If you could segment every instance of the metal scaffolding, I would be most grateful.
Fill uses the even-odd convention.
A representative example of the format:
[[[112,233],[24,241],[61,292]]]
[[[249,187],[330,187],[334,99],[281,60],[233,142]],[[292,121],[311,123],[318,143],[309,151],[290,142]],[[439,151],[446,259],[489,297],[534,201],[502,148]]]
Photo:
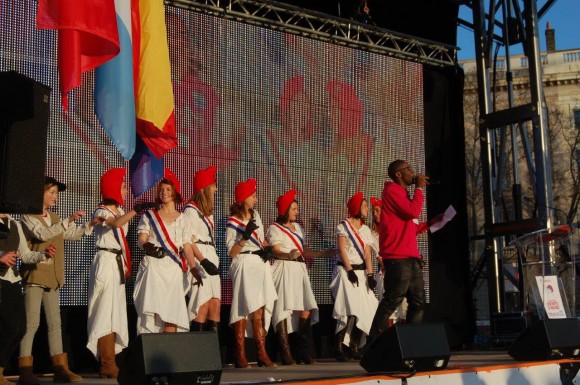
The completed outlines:
[[[544,98],[536,0],[490,0],[486,13],[484,0],[472,0],[466,4],[472,8],[476,54],[477,80],[480,113],[479,130],[483,176],[486,249],[484,255],[486,265],[490,313],[492,324],[492,333],[498,329],[493,326],[506,311],[505,304],[504,278],[506,274],[502,260],[502,250],[511,237],[551,226],[553,218],[552,184],[546,104]],[[530,100],[519,106],[514,105],[513,78],[509,61],[510,46],[522,43],[529,65]],[[498,74],[494,72],[494,59],[492,53],[502,46],[505,51],[506,65],[505,78],[508,107],[499,111],[493,102],[494,84]],[[528,177],[533,188],[538,210],[537,217],[523,218],[521,184],[522,177]],[[504,195],[511,183],[511,205],[505,206]],[[519,276],[518,286],[520,290],[520,301],[523,306],[523,275]],[[522,167],[517,160],[521,156],[526,158],[526,167]],[[531,144],[528,133],[531,126]]]
[[[202,13],[281,31],[318,40],[389,56],[434,66],[456,66],[456,47],[393,32],[380,28],[350,20],[334,18],[325,14],[296,7],[287,4],[270,1],[244,0],[166,0],[164,4]]]

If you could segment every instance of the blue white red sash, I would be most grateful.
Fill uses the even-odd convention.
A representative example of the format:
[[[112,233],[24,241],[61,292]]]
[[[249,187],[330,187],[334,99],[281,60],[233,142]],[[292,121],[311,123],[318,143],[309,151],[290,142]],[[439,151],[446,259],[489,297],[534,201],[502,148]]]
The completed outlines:
[[[185,206],[184,211],[189,208],[196,210],[203,222],[206,226],[207,227],[209,236],[212,242],[213,242],[214,238],[215,225],[214,224],[210,217],[204,216],[200,209],[197,206],[194,202],[190,202]]]
[[[246,225],[239,220],[233,217],[229,217],[227,221],[227,225],[225,226],[235,230],[240,234],[244,234],[246,227]],[[251,236],[250,239],[253,243],[261,249],[262,249],[262,242],[258,235],[256,231],[253,231]]]
[[[364,254],[365,244],[358,234],[358,232],[352,225],[348,219],[345,219],[340,222],[343,226],[350,239],[352,243],[362,260],[364,261]]]
[[[304,239],[299,235],[284,226],[281,225],[275,222],[274,225],[275,226],[287,236],[288,236],[297,248],[299,252],[303,255],[304,253]]]
[[[178,248],[171,239],[169,234],[161,218],[156,210],[147,210],[144,214],[148,217],[150,224],[154,231],[157,239],[164,250],[181,268],[184,272],[187,271],[187,263],[185,259],[181,254]]]
[[[130,253],[130,249],[128,245],[125,233],[123,227],[112,227],[111,229],[116,240],[120,247],[124,259],[125,271],[125,276],[126,278],[130,276],[132,271],[132,262]],[[99,205],[99,209],[108,210],[115,218],[119,218],[114,212],[107,207],[103,205]],[[93,214],[93,218],[95,216],[96,210]]]

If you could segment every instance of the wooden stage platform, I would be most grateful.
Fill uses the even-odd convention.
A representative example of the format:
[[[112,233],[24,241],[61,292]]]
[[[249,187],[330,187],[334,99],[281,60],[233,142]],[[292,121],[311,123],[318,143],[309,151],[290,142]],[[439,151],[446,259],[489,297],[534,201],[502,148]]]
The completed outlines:
[[[369,374],[355,361],[340,363],[330,359],[319,360],[316,365],[280,366],[276,369],[259,368],[255,365],[247,369],[239,369],[229,366],[223,368],[221,380],[221,384],[257,384],[275,382],[286,382],[321,385],[347,384],[384,385],[398,384],[417,385],[429,384],[446,385],[561,385],[560,363],[580,365],[580,360],[574,361],[569,360],[534,362],[516,362],[504,351],[461,351],[452,353],[447,369],[433,372],[419,372],[413,375],[404,375],[400,378],[384,374]],[[117,384],[116,380],[99,379],[95,373],[83,373],[84,381],[77,383],[94,385]],[[41,384],[52,384],[52,376],[41,376]],[[579,375],[570,384],[580,383]],[[11,381],[16,382],[17,377],[8,377]]]

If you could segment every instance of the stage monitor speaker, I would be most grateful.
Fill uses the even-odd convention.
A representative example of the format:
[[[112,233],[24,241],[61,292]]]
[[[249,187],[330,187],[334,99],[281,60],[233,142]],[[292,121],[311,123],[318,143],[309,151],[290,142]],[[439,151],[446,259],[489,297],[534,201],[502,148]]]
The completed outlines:
[[[572,358],[576,359],[580,358],[580,321],[576,319],[547,319],[536,322],[526,329],[515,339],[508,352],[510,356],[519,361],[533,361],[552,360],[566,358]]]
[[[218,385],[221,379],[222,367],[218,336],[217,332],[197,332],[193,333],[161,333],[141,334],[131,343],[129,347],[117,355],[116,359],[119,370],[118,385],[188,385],[192,384],[203,385]]]
[[[395,324],[372,341],[359,364],[369,373],[400,371],[404,372],[415,371],[432,371],[446,369],[450,355],[449,345],[443,324]]]
[[[50,105],[48,104],[51,88],[14,71],[0,73],[0,149],[0,213],[20,213],[41,214],[43,207],[44,183],[47,147],[47,135]]]

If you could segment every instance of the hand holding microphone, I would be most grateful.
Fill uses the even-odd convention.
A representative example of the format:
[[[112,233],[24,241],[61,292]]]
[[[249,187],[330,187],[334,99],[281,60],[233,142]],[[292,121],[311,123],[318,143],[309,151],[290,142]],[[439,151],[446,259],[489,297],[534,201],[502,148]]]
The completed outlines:
[[[413,177],[412,181],[416,188],[424,188],[428,183],[429,179],[430,178],[422,174],[417,174]]]

